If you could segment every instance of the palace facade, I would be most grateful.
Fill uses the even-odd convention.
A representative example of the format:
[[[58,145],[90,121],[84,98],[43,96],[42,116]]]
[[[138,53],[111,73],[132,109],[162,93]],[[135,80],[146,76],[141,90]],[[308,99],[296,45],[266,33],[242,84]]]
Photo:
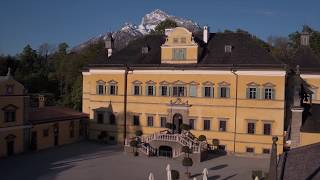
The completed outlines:
[[[192,134],[196,136],[205,135],[209,143],[214,139],[218,139],[222,148],[229,152],[256,154],[269,154],[272,143],[272,136],[277,136],[279,140],[278,153],[282,152],[285,135],[284,124],[286,117],[285,109],[286,87],[286,71],[284,63],[275,59],[258,44],[250,35],[241,33],[210,33],[206,26],[203,33],[192,33],[184,28],[178,27],[173,29],[166,35],[147,35],[130,43],[127,47],[111,55],[109,59],[102,59],[100,64],[91,64],[87,70],[83,71],[83,112],[90,114],[90,121],[89,138],[98,139],[102,133],[108,135],[110,141],[123,142],[124,138],[134,137],[136,130],[142,130],[144,137],[151,136],[166,129],[166,123],[173,123],[177,134],[182,123],[190,126]]]

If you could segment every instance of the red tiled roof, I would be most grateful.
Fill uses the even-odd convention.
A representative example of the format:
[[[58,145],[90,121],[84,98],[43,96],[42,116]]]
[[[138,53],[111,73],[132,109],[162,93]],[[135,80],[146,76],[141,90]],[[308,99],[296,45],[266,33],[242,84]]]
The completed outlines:
[[[49,107],[37,108],[33,108],[29,113],[29,120],[32,124],[43,123],[51,122],[68,120],[75,119],[84,118],[88,118],[88,115],[84,113],[76,111],[70,108],[54,106],[47,106]]]

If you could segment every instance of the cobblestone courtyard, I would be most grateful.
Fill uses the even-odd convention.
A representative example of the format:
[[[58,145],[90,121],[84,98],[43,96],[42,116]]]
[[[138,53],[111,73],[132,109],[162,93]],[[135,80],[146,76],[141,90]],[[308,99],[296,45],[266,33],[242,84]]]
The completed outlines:
[[[132,157],[125,155],[119,147],[115,146],[108,146],[91,142],[81,142],[74,144],[60,147],[33,153],[23,154],[0,160],[0,174],[1,180],[19,180],[23,179],[28,180],[48,179],[69,180],[147,180],[150,172],[154,173],[156,180],[165,180],[166,175],[165,166],[169,163],[173,169],[179,170],[180,174],[184,173],[185,169],[179,161],[163,158]],[[209,180],[220,179],[237,179],[241,180],[246,179],[251,179],[251,171],[258,169],[266,171],[268,167],[269,160],[260,158],[249,158],[229,156],[222,156],[200,163],[196,163],[190,168],[192,175],[198,179],[203,179],[200,174],[205,166],[209,171]]]

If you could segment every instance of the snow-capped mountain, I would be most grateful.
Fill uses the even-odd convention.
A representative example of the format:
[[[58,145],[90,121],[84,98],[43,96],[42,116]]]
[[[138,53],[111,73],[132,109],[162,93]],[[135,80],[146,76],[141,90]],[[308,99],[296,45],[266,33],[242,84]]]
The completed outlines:
[[[112,33],[112,37],[114,38],[114,42],[115,50],[119,50],[126,46],[130,41],[149,33],[161,22],[167,19],[168,19],[172,20],[176,22],[178,26],[184,27],[193,32],[196,31],[201,30],[200,26],[196,23],[190,20],[170,15],[169,15],[163,11],[158,9],[155,10],[145,15],[142,19],[140,25],[136,25],[131,23],[125,23],[123,27],[119,28],[121,29]],[[85,42],[74,47],[71,51],[75,52],[79,52],[80,51],[84,48],[91,44],[94,44],[104,39],[109,33],[110,32],[108,32],[92,38]]]

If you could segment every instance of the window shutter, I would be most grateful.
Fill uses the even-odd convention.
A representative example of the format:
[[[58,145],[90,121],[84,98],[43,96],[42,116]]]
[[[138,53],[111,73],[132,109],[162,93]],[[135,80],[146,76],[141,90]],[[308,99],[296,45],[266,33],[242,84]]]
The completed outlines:
[[[150,86],[146,85],[145,88],[145,95],[148,96],[148,87]]]
[[[196,95],[196,86],[192,85],[191,87],[190,85],[190,91],[189,96],[195,97]]]
[[[135,86],[136,85],[132,85],[131,88],[131,94],[134,95],[136,94],[134,94]]]
[[[187,88],[188,87],[184,86],[184,96],[187,96]]]
[[[266,93],[265,89],[267,88],[262,88],[262,95],[261,99],[266,99]]]
[[[256,92],[256,99],[261,99],[261,95],[260,97],[261,92],[260,94],[261,89],[257,87],[256,90],[257,94]]]
[[[226,87],[226,97],[229,98],[230,98],[230,88],[228,87]]]
[[[99,85],[96,85],[96,94],[99,94]]]
[[[118,95],[118,87],[119,86],[115,85],[115,95]]]
[[[202,87],[202,97],[205,97],[205,87]]]
[[[159,86],[159,92],[158,90],[159,96],[163,96],[162,91],[162,86]]]
[[[142,87],[144,86],[140,85],[139,88],[139,95],[142,95]]]
[[[218,87],[218,96],[216,96],[221,98],[221,87]]]
[[[248,88],[246,88],[246,98],[249,99],[250,97],[250,89]]]
[[[276,90],[274,89],[272,89],[272,99],[274,100],[276,96]]]
[[[170,96],[170,87],[168,85],[166,91],[167,89],[167,93],[166,96]]]
[[[213,85],[210,89],[211,93],[210,91],[210,94],[213,99],[214,95],[214,89]]]
[[[169,88],[168,86],[169,92],[169,96],[172,96],[173,92],[172,94],[172,86],[170,86]]]
[[[153,96],[156,96],[156,86],[153,86]]]

